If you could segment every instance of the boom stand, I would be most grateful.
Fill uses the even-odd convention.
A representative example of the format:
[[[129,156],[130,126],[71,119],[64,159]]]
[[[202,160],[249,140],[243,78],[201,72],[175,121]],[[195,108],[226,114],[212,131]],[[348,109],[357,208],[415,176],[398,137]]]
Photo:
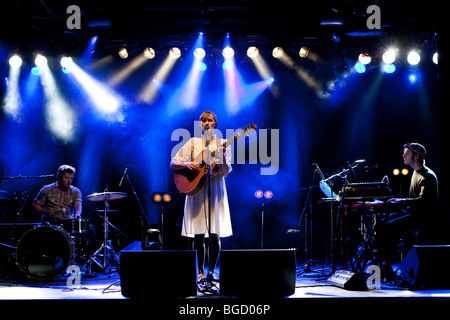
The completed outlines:
[[[93,262],[97,264],[101,268],[102,268],[104,273],[106,273],[107,269],[111,267],[111,260],[114,259],[118,265],[120,263],[120,259],[112,247],[111,240],[108,239],[108,234],[109,230],[108,227],[109,223],[108,218],[109,207],[109,203],[108,199],[105,199],[105,207],[103,211],[104,214],[103,218],[104,222],[103,228],[104,240],[101,246],[97,250],[90,258],[89,261],[91,262],[90,266],[90,270]],[[103,253],[103,263],[98,258],[98,256],[101,256]]]

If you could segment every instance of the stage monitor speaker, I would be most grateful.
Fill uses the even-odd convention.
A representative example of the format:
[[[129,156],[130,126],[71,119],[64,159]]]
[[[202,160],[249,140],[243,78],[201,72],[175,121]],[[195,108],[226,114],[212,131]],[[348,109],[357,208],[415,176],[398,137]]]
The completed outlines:
[[[159,250],[161,249],[159,243],[157,242],[153,242],[145,241],[143,242],[139,241],[135,241],[133,242],[122,250],[123,251],[128,251],[147,250]]]
[[[450,289],[450,278],[449,274],[450,268],[450,245],[418,245],[413,247],[412,247],[400,264],[399,268],[403,279],[410,284],[414,286],[430,289]]]
[[[345,270],[338,270],[331,275],[327,280],[327,282],[333,285],[343,288],[347,290],[351,290],[355,291],[366,290],[368,289],[366,283],[360,274],[352,272]]]
[[[197,295],[197,258],[196,251],[161,251],[139,250],[122,250],[120,260],[120,278],[122,295],[129,298],[136,299],[157,298],[155,299],[194,297]]]
[[[242,297],[283,297],[291,295],[295,293],[296,273],[296,264],[295,251],[287,249],[276,249],[248,250],[221,250],[220,255],[220,293],[225,296]]]

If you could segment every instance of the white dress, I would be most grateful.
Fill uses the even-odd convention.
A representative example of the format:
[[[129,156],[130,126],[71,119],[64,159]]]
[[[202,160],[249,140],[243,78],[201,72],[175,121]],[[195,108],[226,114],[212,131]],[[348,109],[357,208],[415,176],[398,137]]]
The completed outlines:
[[[217,234],[221,237],[227,237],[232,235],[232,230],[227,193],[224,176],[221,170],[217,174],[210,179],[211,193],[211,233]],[[209,209],[208,204],[208,180],[200,192],[193,196],[186,195],[183,221],[181,235],[187,237],[194,237],[195,234],[208,234]],[[172,160],[171,164],[190,161],[198,155],[205,147],[202,139],[194,137],[183,146]],[[226,166],[227,164],[230,173],[231,169],[231,153],[228,146],[225,152]],[[216,150],[217,145],[216,140],[212,140],[210,144],[210,151]],[[224,143],[226,140],[221,139],[219,143]]]

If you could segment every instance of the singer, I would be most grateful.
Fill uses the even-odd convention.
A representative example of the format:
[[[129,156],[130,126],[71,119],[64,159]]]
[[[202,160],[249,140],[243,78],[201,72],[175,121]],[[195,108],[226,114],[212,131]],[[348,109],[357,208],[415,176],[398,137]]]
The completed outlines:
[[[206,251],[205,246],[205,239],[208,235],[208,228],[211,227],[211,261],[209,261],[209,272],[212,276],[218,259],[220,248],[220,237],[227,237],[232,235],[232,230],[228,200],[226,187],[224,178],[231,172],[231,151],[227,148],[220,147],[226,140],[220,140],[215,137],[214,130],[218,125],[217,117],[212,111],[205,111],[200,116],[202,131],[203,133],[202,138],[193,137],[177,152],[175,157],[171,160],[170,168],[176,170],[187,168],[192,171],[204,170],[209,166],[203,166],[193,161],[207,147],[211,152],[217,149],[216,156],[216,165],[220,166],[219,173],[211,177],[200,192],[192,196],[187,195],[185,201],[184,213],[182,229],[182,235],[189,238],[190,247],[197,251],[197,255],[199,271],[198,281],[200,281],[205,278],[204,264]],[[211,205],[209,206],[208,191],[209,187],[211,191]],[[211,221],[209,221],[209,207],[211,212]],[[207,163],[207,159],[202,160]],[[205,174],[208,174],[207,169]]]
[[[34,200],[33,207],[34,210],[42,215],[42,219],[41,223],[48,223],[53,224],[62,219],[81,219],[82,207],[82,195],[80,190],[76,187],[72,186],[72,184],[76,171],[74,167],[67,165],[61,165],[58,169],[56,174],[57,182],[43,186]]]

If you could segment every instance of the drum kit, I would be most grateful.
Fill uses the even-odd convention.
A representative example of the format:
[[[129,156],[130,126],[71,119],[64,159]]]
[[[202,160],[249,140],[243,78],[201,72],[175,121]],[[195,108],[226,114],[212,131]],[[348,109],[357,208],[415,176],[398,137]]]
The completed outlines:
[[[29,278],[50,280],[64,273],[70,264],[76,264],[80,266],[80,270],[84,271],[88,274],[92,274],[92,267],[94,264],[106,273],[110,272],[114,262],[119,266],[119,256],[116,254],[108,237],[110,226],[121,232],[108,221],[108,213],[118,211],[110,209],[110,201],[124,198],[128,196],[127,193],[117,192],[110,192],[106,189],[104,192],[92,194],[86,197],[87,201],[104,202],[104,208],[96,212],[102,213],[103,225],[103,240],[101,246],[90,256],[86,245],[89,241],[91,234],[91,226],[87,220],[81,219],[62,219],[58,225],[51,225],[47,224],[34,227],[23,234],[16,249],[16,263],[20,270]]]

